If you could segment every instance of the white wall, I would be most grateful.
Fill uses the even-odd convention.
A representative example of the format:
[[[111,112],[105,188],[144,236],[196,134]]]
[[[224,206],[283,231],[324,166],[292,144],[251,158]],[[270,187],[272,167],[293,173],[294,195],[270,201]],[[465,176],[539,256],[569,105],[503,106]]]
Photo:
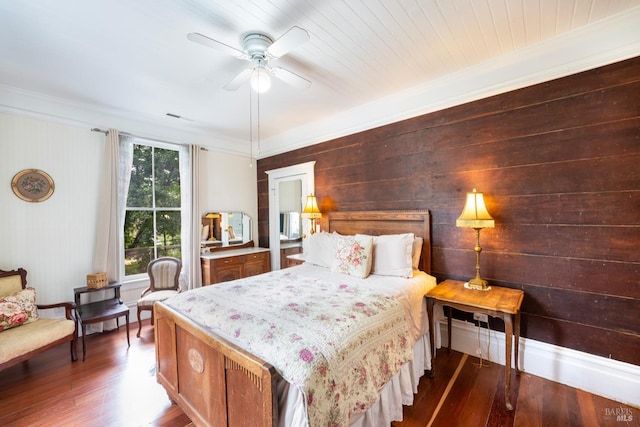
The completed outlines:
[[[258,240],[257,223],[257,175],[255,161],[251,163],[248,157],[207,150],[201,152],[200,173],[200,202],[201,216],[208,212],[244,212],[252,218],[252,238],[256,244]]]
[[[0,114],[0,269],[9,270],[19,267],[26,268],[28,283],[36,289],[38,302],[47,303],[73,299],[73,287],[84,286],[86,274],[92,272],[95,232],[98,179],[104,141],[104,135],[84,129],[7,114]],[[31,168],[41,169],[50,175],[55,185],[55,191],[48,200],[38,203],[25,202],[14,195],[10,184],[13,176],[22,170]]]
[[[105,138],[104,134],[90,131],[89,127],[80,127],[0,112],[0,269],[9,270],[20,267],[26,268],[28,284],[36,289],[38,302],[45,303],[73,300],[73,287],[85,286],[86,274],[93,272],[93,255],[95,243],[95,228],[97,213],[97,191]],[[241,210],[257,219],[257,193],[255,165],[249,168],[249,158],[207,151],[201,154],[201,209]],[[22,170],[31,168],[40,169],[48,173],[55,182],[55,191],[48,200],[38,203],[25,202],[14,195],[10,184],[13,176]],[[135,308],[135,302],[139,293],[138,289],[125,290],[122,297],[129,306]]]

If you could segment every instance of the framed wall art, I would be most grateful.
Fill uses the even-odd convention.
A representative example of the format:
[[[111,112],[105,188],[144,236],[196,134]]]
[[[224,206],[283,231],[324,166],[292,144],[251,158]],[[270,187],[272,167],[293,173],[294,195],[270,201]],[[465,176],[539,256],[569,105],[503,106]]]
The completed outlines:
[[[43,171],[36,169],[25,169],[16,174],[13,178],[11,184],[13,192],[21,199],[28,202],[41,202],[46,200],[54,193],[54,183],[51,177]]]

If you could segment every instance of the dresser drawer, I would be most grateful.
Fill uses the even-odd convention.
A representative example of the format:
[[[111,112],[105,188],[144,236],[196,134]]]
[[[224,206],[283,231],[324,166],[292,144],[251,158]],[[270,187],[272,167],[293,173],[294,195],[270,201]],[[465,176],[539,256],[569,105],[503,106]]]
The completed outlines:
[[[217,269],[215,277],[215,283],[224,282],[239,279],[243,277],[243,269],[238,265],[234,266],[228,266],[227,268],[223,268]]]
[[[226,266],[232,266],[242,264],[245,260],[245,256],[243,255],[239,255],[241,256],[224,257],[226,258],[215,259],[211,261],[212,265],[216,268],[223,268]]]
[[[246,262],[255,261],[263,261],[269,258],[269,252],[261,252],[257,253],[246,255]]]

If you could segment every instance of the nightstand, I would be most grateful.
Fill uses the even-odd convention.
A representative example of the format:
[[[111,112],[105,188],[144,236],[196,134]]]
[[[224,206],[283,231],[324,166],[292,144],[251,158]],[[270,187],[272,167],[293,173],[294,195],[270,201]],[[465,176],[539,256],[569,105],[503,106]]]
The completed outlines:
[[[128,346],[130,346],[129,335],[129,307],[120,300],[120,283],[111,283],[103,288],[96,288],[80,287],[74,289],[75,301],[77,307],[78,321],[82,330],[83,356],[83,362],[86,356],[86,346],[85,342],[86,330],[86,325],[88,324],[101,322],[112,319],[116,319],[117,328],[119,328],[119,318],[125,315],[127,332],[127,340]],[[82,294],[94,293],[100,291],[113,292],[113,297],[100,301],[92,302],[85,304],[80,304]]]
[[[474,290],[465,288],[463,281],[445,280],[428,292],[426,296],[430,328],[435,328],[433,320],[433,308],[434,304],[451,307],[465,312],[476,313],[483,313],[489,316],[502,319],[505,325],[505,398],[507,410],[513,410],[510,397],[512,334],[515,338],[515,349],[514,353],[516,375],[520,373],[518,365],[518,358],[520,327],[520,308],[524,295],[522,290],[493,286],[488,290]],[[451,311],[449,310],[447,315],[448,323],[448,345],[451,346]],[[432,358],[435,358],[436,353],[434,345],[433,334],[430,334]]]
[[[287,255],[286,258],[286,268],[302,264],[305,262],[305,255],[302,253],[296,253],[298,254]]]

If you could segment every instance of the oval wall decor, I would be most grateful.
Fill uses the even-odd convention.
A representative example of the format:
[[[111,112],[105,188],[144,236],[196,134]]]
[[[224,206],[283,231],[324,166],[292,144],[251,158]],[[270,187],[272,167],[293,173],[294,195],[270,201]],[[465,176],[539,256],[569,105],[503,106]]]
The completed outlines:
[[[25,169],[16,174],[13,178],[11,184],[13,192],[21,199],[28,202],[41,202],[48,199],[54,193],[54,183],[51,177],[43,171],[36,169]]]

